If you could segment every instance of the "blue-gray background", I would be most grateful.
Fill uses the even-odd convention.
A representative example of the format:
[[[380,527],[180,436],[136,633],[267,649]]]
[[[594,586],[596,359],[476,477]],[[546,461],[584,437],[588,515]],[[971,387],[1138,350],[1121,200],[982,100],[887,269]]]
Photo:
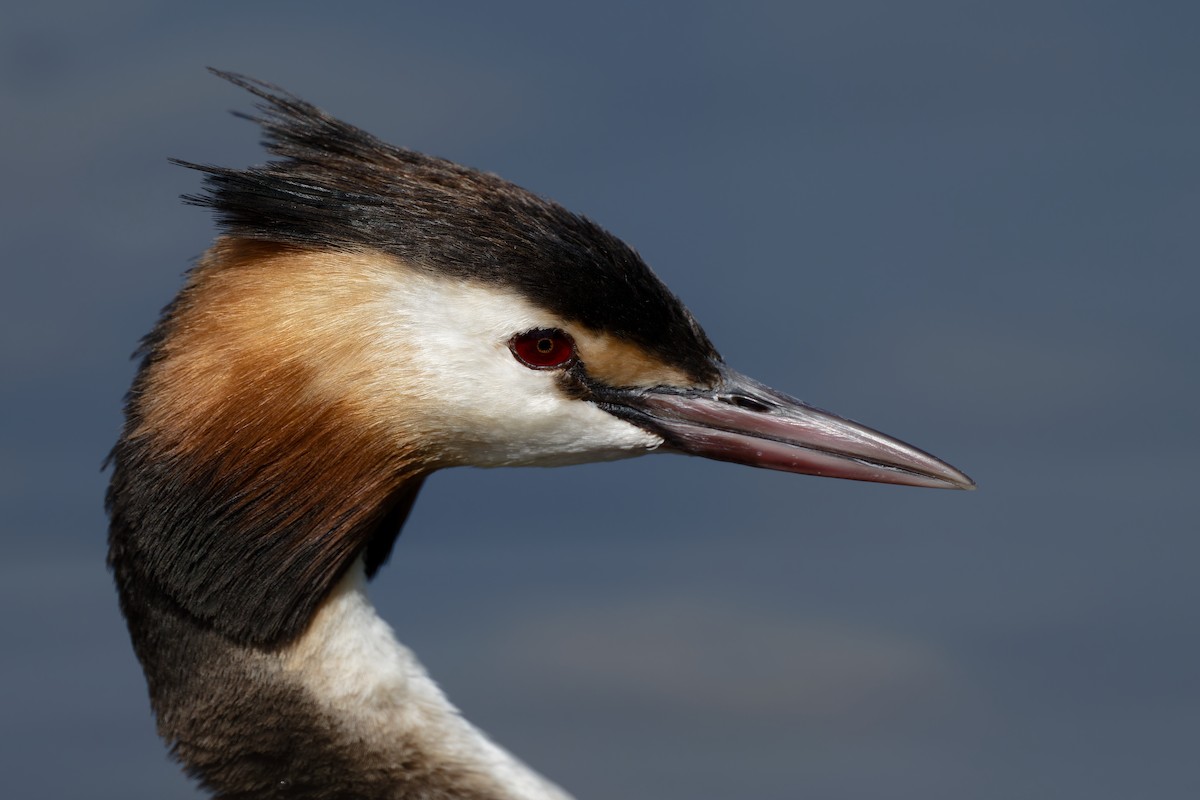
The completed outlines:
[[[119,428],[119,400],[134,370],[127,356],[214,232],[209,217],[176,201],[199,177],[167,163],[168,156],[239,166],[261,161],[256,129],[224,112],[249,109],[249,97],[203,71],[208,64],[272,80],[389,140],[488,169],[590,215],[635,245],[693,310],[731,363],[752,376],[930,449],[973,474],[982,488],[973,495],[826,481],[669,456],[563,470],[455,471],[431,479],[375,592],[377,605],[470,717],[533,765],[586,798],[1104,798],[1200,796],[1200,541],[1196,527],[1197,233],[1200,216],[1200,16],[1194,3],[850,1],[811,3],[598,3],[158,4],[147,2],[8,4],[0,30],[3,283],[0,473],[4,554],[0,569],[0,794],[7,798],[188,798],[196,795],[161,748],[105,569],[101,460]]]

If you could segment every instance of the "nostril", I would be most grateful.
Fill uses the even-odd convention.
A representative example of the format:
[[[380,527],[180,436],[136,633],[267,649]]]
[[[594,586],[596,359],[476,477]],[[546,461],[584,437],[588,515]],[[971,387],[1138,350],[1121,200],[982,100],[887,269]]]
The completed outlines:
[[[758,412],[766,412],[770,410],[771,406],[763,402],[746,396],[738,395],[731,395],[718,398],[722,401],[747,410]]]

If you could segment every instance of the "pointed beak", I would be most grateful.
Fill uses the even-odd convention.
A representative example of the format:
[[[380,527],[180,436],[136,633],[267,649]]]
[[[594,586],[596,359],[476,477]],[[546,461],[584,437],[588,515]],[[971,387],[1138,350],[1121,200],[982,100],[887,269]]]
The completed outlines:
[[[967,475],[924,451],[862,425],[812,407],[724,367],[718,387],[708,390],[684,390],[665,387],[650,389],[594,389],[593,401],[601,408],[662,437],[673,451],[762,468],[829,477],[936,488],[973,489],[976,485]]]

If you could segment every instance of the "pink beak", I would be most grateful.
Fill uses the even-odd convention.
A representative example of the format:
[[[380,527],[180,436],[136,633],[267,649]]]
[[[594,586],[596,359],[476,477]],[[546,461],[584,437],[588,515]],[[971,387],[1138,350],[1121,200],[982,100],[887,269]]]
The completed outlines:
[[[810,406],[723,367],[721,384],[712,390],[681,390],[667,388],[602,391],[593,400],[603,409],[662,436],[670,448],[678,452],[757,467],[829,477],[936,488],[973,489],[976,485],[966,474],[926,452],[867,427]]]

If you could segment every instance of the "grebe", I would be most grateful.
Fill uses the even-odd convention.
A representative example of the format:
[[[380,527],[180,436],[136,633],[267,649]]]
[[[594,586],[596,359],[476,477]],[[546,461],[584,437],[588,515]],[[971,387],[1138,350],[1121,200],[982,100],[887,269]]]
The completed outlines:
[[[206,194],[185,198],[215,211],[222,231],[141,346],[141,367],[127,398],[125,426],[111,457],[109,562],[163,738],[190,774],[221,798],[343,798],[539,800],[568,797],[464,721],[372,608],[362,589],[387,558],[426,475],[450,466],[560,465],[670,451],[798,473],[941,488],[972,488],[969,477],[922,451],[774,391],[728,368],[694,318],[628,246],[595,224],[495,176],[387,144],[268,84],[220,71],[218,75],[256,95],[270,163],[242,170],[184,163],[205,173]]]

